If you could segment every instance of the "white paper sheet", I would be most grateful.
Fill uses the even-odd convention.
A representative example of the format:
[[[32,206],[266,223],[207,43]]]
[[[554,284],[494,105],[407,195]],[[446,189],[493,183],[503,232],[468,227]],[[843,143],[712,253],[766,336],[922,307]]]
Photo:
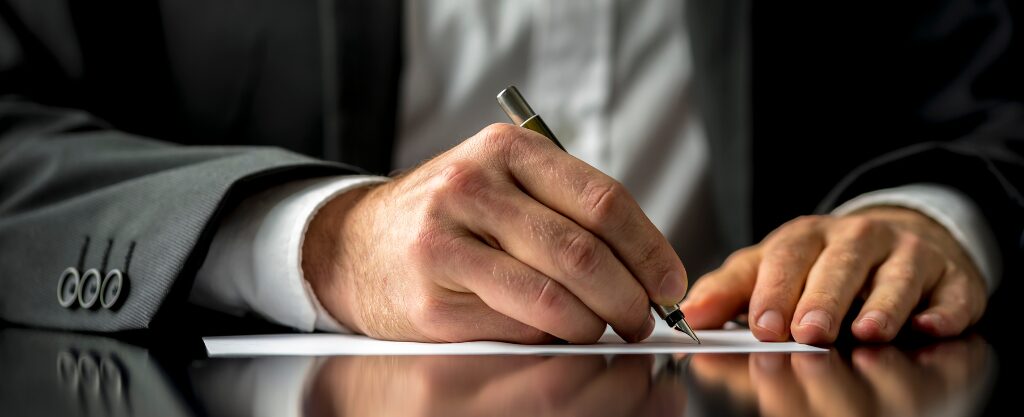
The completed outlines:
[[[699,345],[681,333],[659,327],[649,339],[640,343],[628,344],[608,330],[598,343],[589,345],[525,345],[497,342],[427,343],[381,341],[363,336],[328,334],[291,334],[209,337],[203,339],[209,356],[215,357],[358,355],[480,355],[503,354],[595,354],[708,353],[782,352],[827,352],[826,349],[791,342],[783,343],[767,343],[758,341],[749,330],[707,330],[696,332],[703,343]]]

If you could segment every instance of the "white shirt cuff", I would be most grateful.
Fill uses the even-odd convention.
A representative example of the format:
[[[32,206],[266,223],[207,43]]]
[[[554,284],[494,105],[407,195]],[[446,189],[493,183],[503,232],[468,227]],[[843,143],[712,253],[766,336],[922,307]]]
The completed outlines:
[[[975,264],[986,281],[989,294],[997,287],[1001,274],[1001,255],[993,233],[976,204],[966,195],[955,189],[943,185],[922,183],[880,190],[863,194],[845,203],[833,210],[834,215],[843,215],[866,207],[883,205],[900,206],[916,210],[928,216],[946,228],[960,244]]]
[[[304,331],[322,330],[336,332],[348,332],[322,306],[303,275],[301,253],[306,230],[318,210],[336,196],[357,187],[387,181],[386,177],[364,176],[339,176],[297,181],[278,186],[249,197],[224,219],[215,234],[205,261],[197,274],[190,298],[193,303],[235,315],[254,313],[270,321]]]

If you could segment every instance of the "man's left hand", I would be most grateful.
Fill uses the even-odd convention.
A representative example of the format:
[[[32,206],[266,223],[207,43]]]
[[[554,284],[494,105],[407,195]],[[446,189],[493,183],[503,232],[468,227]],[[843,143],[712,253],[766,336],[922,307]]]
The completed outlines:
[[[913,329],[937,337],[956,336],[982,317],[987,301],[986,284],[976,267],[961,246],[945,228],[918,211],[896,207],[881,206],[868,208],[843,216],[810,216],[798,218],[778,228],[757,245],[739,250],[728,258],[722,267],[706,275],[695,283],[682,307],[689,322],[694,328],[718,328],[748,307],[750,327],[755,336],[762,341],[785,341],[791,337],[799,343],[824,344],[833,343],[841,331],[840,324],[857,296],[866,300],[849,330],[858,340],[882,342],[892,340],[911,316]]]

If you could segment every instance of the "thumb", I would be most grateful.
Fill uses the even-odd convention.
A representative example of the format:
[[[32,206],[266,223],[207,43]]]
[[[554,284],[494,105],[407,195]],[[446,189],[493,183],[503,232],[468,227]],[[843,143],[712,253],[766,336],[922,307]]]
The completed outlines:
[[[759,247],[755,246],[737,251],[727,259],[722,266],[698,279],[682,304],[681,309],[691,327],[702,329],[719,328],[742,312],[746,310],[753,290],[761,257]]]

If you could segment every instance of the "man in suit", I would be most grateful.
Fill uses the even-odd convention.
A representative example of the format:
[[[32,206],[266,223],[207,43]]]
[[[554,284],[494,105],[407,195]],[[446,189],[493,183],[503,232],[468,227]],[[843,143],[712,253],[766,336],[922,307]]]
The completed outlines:
[[[627,341],[642,340],[654,327],[647,300],[669,305],[684,297],[687,275],[678,256],[720,240],[722,250],[740,250],[695,286],[683,309],[696,327],[714,327],[746,310],[757,338],[829,344],[844,330],[863,340],[891,340],[907,320],[919,331],[936,336],[956,335],[981,318],[999,276],[1021,271],[1021,92],[1006,84],[1013,69],[1009,11],[1001,4],[946,4],[881,21],[879,33],[848,40],[840,30],[871,16],[829,16],[821,38],[846,47],[839,53],[817,52],[812,75],[771,66],[747,32],[753,19],[784,18],[743,3],[694,3],[684,12],[677,2],[525,5],[365,2],[128,2],[81,5],[55,0],[0,4],[0,90],[6,96],[0,108],[0,266],[6,290],[0,294],[0,316],[14,323],[82,330],[113,331],[153,327],[174,320],[187,301],[239,315],[250,311],[301,330],[350,330],[381,338],[440,341],[488,339],[522,342],[597,340],[607,323]],[[529,130],[493,124],[459,143],[465,123],[480,123],[479,91],[520,79],[546,94],[535,104],[569,142],[575,160]],[[779,133],[777,117],[760,120],[784,95],[813,99],[795,123],[827,130]],[[408,166],[446,147],[446,151],[392,180],[368,175]],[[845,67],[857,55],[890,59],[894,67]],[[721,219],[704,234],[691,235],[705,220],[692,213],[716,213]],[[859,295],[865,299],[850,327],[839,324]],[[771,57],[801,59],[778,41]],[[873,105],[871,124],[847,111]],[[873,136],[859,136],[888,125],[896,129]],[[814,96],[821,81],[832,95]],[[776,82],[799,76],[791,89]],[[763,31],[786,40],[785,29]],[[857,79],[833,78],[860,69]]]

